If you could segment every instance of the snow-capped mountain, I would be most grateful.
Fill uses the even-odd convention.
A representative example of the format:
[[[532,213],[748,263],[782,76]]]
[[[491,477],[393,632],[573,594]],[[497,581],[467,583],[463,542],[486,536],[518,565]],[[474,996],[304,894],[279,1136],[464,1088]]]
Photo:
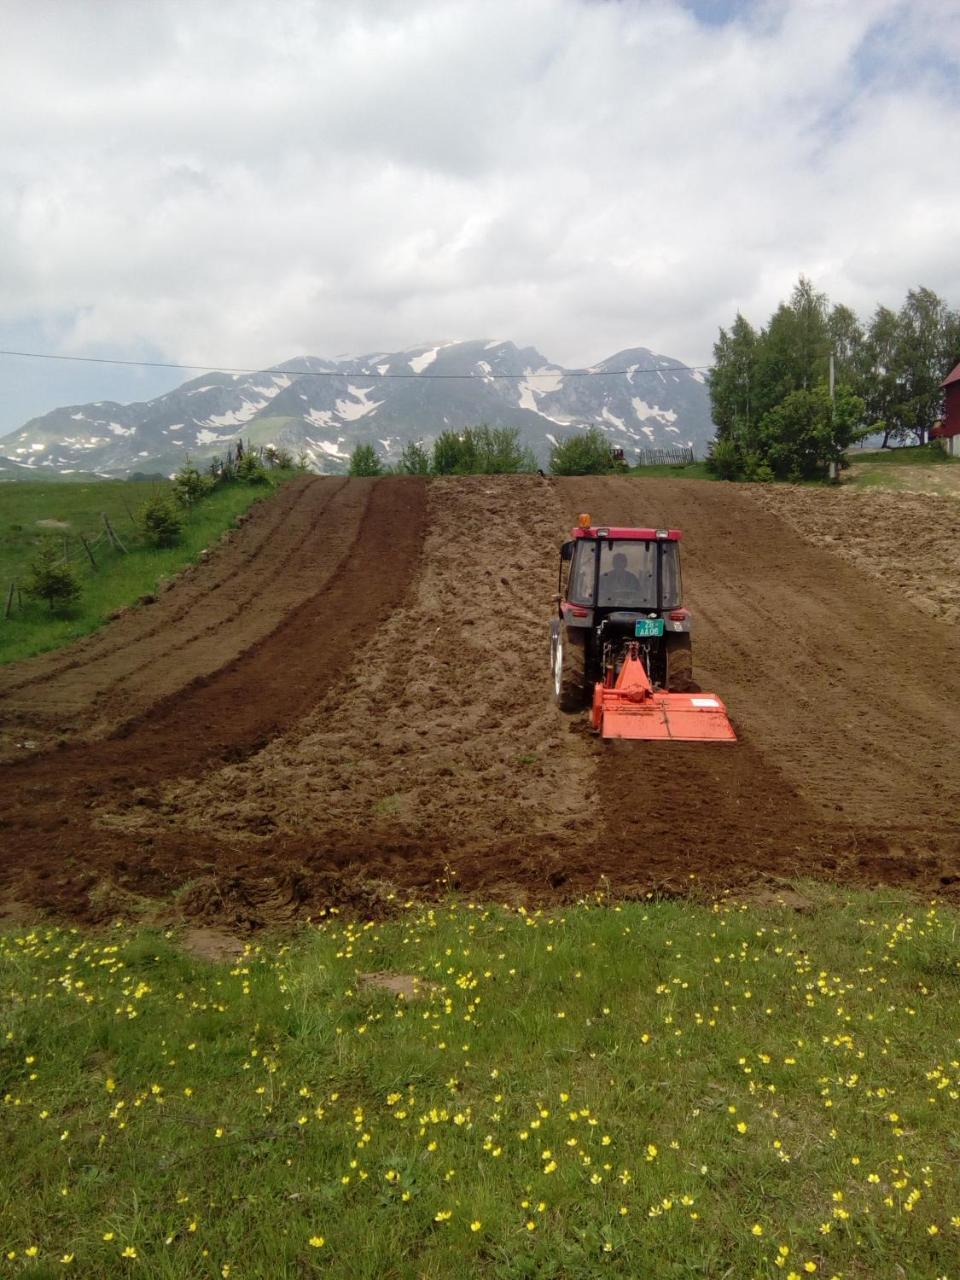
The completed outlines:
[[[198,460],[223,451],[240,436],[254,444],[274,443],[306,454],[317,471],[343,471],[356,444],[372,444],[386,461],[395,461],[406,443],[482,423],[519,429],[521,442],[545,462],[553,441],[593,425],[605,431],[629,460],[644,448],[691,444],[700,456],[714,433],[704,377],[670,358],[639,348],[622,351],[588,370],[566,370],[531,348],[519,348],[510,341],[477,340],[416,347],[405,351],[330,360],[300,356],[259,374],[205,374],[150,402],[125,405],[107,402],[57,408],[0,439],[0,452],[30,470],[83,471],[120,476],[135,471],[174,471],[188,454]]]

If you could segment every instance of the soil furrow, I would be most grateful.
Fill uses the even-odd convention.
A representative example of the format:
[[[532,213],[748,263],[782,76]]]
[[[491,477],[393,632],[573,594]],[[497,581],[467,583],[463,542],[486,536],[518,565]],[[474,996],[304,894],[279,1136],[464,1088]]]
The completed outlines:
[[[0,773],[0,875],[64,904],[98,878],[131,874],[138,884],[149,884],[157,873],[148,855],[151,842],[90,824],[98,807],[111,803],[121,805],[166,777],[197,770],[225,758],[242,758],[290,726],[348,669],[365,640],[402,600],[416,570],[423,534],[424,484],[414,479],[367,481],[351,485],[353,520],[327,524],[317,552],[338,566],[319,589],[289,612],[270,634],[208,676],[197,678],[123,726],[118,736],[92,743],[84,742],[6,767]],[[290,566],[289,573],[304,573],[303,563]],[[202,837],[195,842],[199,851],[209,842]]]
[[[347,484],[345,480],[310,478],[292,483],[272,500],[256,507],[230,542],[208,561],[189,568],[177,579],[176,589],[162,594],[155,604],[129,612],[116,623],[62,651],[0,669],[0,700],[6,732],[0,735],[0,747],[9,758],[20,754],[15,743],[28,738],[42,744],[81,730],[103,737],[117,721],[132,715],[195,676],[215,670],[233,650],[238,651],[269,631],[289,608],[315,589],[306,578],[283,574],[281,570],[301,553],[328,509]]]
[[[550,901],[601,890],[629,894],[736,889],[760,879],[818,875],[840,880],[895,883],[960,897],[960,783],[948,766],[960,679],[955,633],[812,536],[802,521],[787,522],[743,486],[621,478],[486,477],[306,483],[293,533],[278,516],[260,517],[273,545],[247,557],[230,543],[216,550],[209,580],[226,585],[205,596],[202,574],[185,584],[192,607],[172,606],[168,627],[104,665],[76,717],[86,725],[107,707],[124,734],[51,752],[0,772],[0,868],[10,897],[96,919],[124,910],[181,913],[255,925],[330,905],[377,912],[406,890],[432,894],[451,886],[500,899]],[[547,635],[560,541],[583,509],[604,523],[682,527],[685,595],[695,617],[695,675],[726,701],[740,736],[737,745],[603,743],[590,736],[584,719],[558,713],[550,696]],[[260,589],[269,594],[272,626],[262,635],[246,616]],[[264,582],[264,565],[285,567]]]

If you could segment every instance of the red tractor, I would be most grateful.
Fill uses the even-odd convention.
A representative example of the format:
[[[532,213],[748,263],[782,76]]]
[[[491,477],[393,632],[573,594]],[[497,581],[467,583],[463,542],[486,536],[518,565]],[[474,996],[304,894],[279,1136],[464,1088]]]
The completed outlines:
[[[604,527],[592,525],[585,514],[561,548],[557,618],[551,622],[551,655],[555,698],[560,709],[572,713],[592,704],[591,727],[605,738],[736,741],[723,704],[715,695],[704,693],[693,683],[690,613],[682,604],[678,529]]]

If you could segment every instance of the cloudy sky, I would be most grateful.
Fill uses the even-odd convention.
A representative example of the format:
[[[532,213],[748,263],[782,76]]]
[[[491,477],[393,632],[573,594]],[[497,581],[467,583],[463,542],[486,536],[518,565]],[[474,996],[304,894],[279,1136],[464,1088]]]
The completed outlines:
[[[761,323],[800,274],[864,314],[922,282],[960,306],[960,5],[951,0],[241,0],[3,0],[0,48],[0,347],[22,350],[261,367],[301,353],[329,356],[397,348],[445,338],[512,338],[566,364],[584,364],[637,344],[699,365],[709,360],[717,328],[739,309]],[[0,358],[0,432],[61,403],[150,397],[188,375]]]

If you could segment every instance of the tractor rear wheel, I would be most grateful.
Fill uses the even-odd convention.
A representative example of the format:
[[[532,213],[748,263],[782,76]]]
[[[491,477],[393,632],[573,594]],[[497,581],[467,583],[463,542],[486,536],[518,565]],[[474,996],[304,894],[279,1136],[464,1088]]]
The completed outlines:
[[[587,701],[586,656],[584,643],[571,639],[563,626],[560,627],[554,652],[554,691],[557,704],[562,711],[573,712],[582,710]]]
[[[693,678],[691,637],[689,633],[672,633],[666,639],[666,689],[671,692],[690,692],[696,689]]]

